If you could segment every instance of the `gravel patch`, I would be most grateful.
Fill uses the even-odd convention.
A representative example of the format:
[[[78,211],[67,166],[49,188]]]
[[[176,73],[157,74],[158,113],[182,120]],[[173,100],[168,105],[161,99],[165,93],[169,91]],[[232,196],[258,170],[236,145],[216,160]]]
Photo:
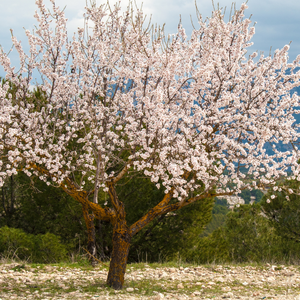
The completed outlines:
[[[285,299],[293,299],[300,300],[300,266],[292,266],[267,265],[261,266],[240,266],[224,265],[185,267],[162,267],[156,268],[146,264],[139,264],[134,267],[128,266],[123,290],[115,291],[105,285],[107,274],[107,268],[99,266],[93,269],[81,267],[63,267],[46,265],[36,266],[12,264],[1,264],[0,269],[0,299],[50,299],[151,299],[155,300],[166,299]]]

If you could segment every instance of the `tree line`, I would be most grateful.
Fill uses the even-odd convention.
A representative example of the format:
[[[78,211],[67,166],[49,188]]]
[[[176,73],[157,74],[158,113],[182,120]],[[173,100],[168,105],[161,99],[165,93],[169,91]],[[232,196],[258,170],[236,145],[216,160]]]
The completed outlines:
[[[242,194],[247,204],[243,205],[230,210],[226,200],[210,198],[182,210],[176,214],[167,214],[150,224],[140,232],[132,242],[132,246],[129,255],[129,262],[138,262],[142,261],[153,262],[179,260],[196,263],[227,262],[264,262],[291,263],[299,261],[300,240],[299,211],[300,197],[296,195],[289,195],[291,201],[286,201],[287,194],[282,191],[276,193],[276,197],[271,203],[267,202],[270,192],[257,199],[256,203],[250,204],[249,197],[250,191]],[[65,193],[40,181],[33,182],[25,175],[21,173],[8,178],[1,190],[0,223],[0,239],[1,243],[0,252],[3,257],[17,258],[34,262],[50,263],[69,260],[74,256],[78,260],[88,256],[86,251],[88,239],[84,220],[80,204],[75,202]],[[120,189],[119,193],[124,196],[126,208],[128,206],[127,220],[130,224],[160,200],[161,192],[146,178],[137,178],[129,185]],[[102,261],[109,261],[112,249],[110,236],[112,229],[108,222],[95,222],[96,234],[97,258]],[[286,180],[284,184],[299,190],[299,184],[295,181]],[[141,205],[140,197],[144,197],[148,206]],[[98,201],[102,202],[108,201],[104,194]],[[262,195],[260,191],[252,191],[252,194]]]

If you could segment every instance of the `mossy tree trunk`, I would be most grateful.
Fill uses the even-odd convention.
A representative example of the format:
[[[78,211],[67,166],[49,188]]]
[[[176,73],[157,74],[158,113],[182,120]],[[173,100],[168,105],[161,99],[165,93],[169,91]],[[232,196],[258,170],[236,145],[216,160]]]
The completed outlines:
[[[162,202],[149,211],[146,215],[137,222],[132,225],[129,228],[126,223],[126,215],[124,203],[119,200],[115,189],[114,182],[107,183],[109,190],[109,195],[115,211],[117,216],[112,220],[113,226],[113,246],[110,265],[107,281],[108,285],[117,290],[119,290],[123,288],[125,274],[131,239],[138,232],[158,216],[162,213],[167,213],[168,209],[164,212],[166,206],[169,202],[172,197],[172,192],[167,194],[164,198]]]
[[[131,239],[131,236],[128,228],[117,228],[120,226],[116,225],[113,231],[113,246],[111,258],[109,271],[107,280],[107,284],[116,290],[122,289],[124,283],[124,279],[129,251]]]
[[[107,280],[107,284],[118,291],[123,287],[127,261],[131,240],[134,235],[155,219],[160,216],[164,215],[169,212],[178,210],[196,201],[209,197],[215,196],[215,193],[208,192],[204,193],[200,196],[192,197],[176,203],[170,203],[173,196],[174,188],[171,189],[156,206],[151,209],[139,220],[129,227],[126,225],[126,215],[124,203],[119,200],[115,188],[116,182],[121,179],[126,172],[126,167],[117,177],[113,178],[110,182],[106,182],[112,207],[106,207],[102,208],[99,204],[89,201],[89,192],[79,189],[77,185],[69,179],[67,178],[61,186],[66,192],[85,207],[84,212],[86,221],[92,238],[94,238],[91,218],[95,217],[97,219],[109,222],[113,225],[113,247],[109,271]],[[90,209],[93,213],[93,216],[85,212]],[[190,175],[188,172],[182,176],[186,178]]]
[[[122,289],[124,283],[124,279],[129,251],[130,244],[132,235],[131,236],[130,230],[127,226],[126,221],[126,215],[124,203],[119,200],[115,189],[114,182],[108,183],[109,193],[110,198],[113,206],[117,216],[113,220],[113,247],[112,251],[109,271],[107,280],[107,284],[113,288],[117,290]]]

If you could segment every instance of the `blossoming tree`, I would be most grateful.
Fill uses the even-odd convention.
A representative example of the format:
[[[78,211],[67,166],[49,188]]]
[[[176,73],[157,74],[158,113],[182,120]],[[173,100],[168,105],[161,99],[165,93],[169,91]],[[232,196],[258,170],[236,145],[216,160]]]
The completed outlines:
[[[227,24],[221,11],[215,10],[211,17],[205,20],[198,13],[199,25],[188,39],[182,26],[178,25],[178,30],[165,45],[163,32],[156,28],[151,31],[144,28],[142,11],[137,9],[133,15],[131,7],[122,15],[118,4],[112,9],[106,6],[86,8],[85,20],[93,23],[87,34],[83,28],[69,41],[67,33],[67,19],[53,0],[52,14],[47,10],[42,0],[36,0],[39,12],[34,13],[38,23],[35,32],[26,31],[30,48],[28,55],[13,35],[12,40],[20,58],[20,68],[13,67],[3,49],[0,54],[0,63],[5,68],[7,82],[0,87],[0,185],[6,177],[21,171],[62,189],[83,205],[87,225],[91,216],[86,212],[91,211],[95,217],[113,224],[113,247],[107,283],[115,289],[122,289],[131,238],[157,217],[208,197],[237,194],[243,189],[273,184],[276,179],[287,174],[289,166],[299,181],[298,149],[296,143],[300,137],[294,114],[298,113],[299,96],[290,90],[300,85],[299,56],[294,62],[288,63],[288,45],[274,52],[273,56],[245,55],[255,31],[249,19],[244,17],[245,3],[234,14]],[[127,225],[125,208],[115,189],[122,178],[136,173],[146,176],[166,193],[162,200],[145,215],[130,226]],[[46,95],[44,100],[33,99],[29,91],[37,70],[41,76],[40,85]],[[100,205],[97,198],[101,190],[109,195],[109,205]],[[281,152],[275,147],[278,143],[290,144],[290,148]],[[275,145],[271,155],[264,146],[269,143]],[[9,81],[17,87],[17,93],[10,93]]]

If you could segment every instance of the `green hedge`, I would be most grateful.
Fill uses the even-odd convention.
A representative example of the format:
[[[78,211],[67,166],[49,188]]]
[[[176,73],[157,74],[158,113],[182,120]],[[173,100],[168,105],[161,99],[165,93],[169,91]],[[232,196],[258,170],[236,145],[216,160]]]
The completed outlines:
[[[0,229],[0,255],[5,258],[25,260],[35,263],[54,263],[62,261],[67,259],[67,250],[65,245],[61,243],[59,237],[55,236],[56,235],[50,233],[34,235],[25,233],[22,229],[12,228],[5,226]]]

